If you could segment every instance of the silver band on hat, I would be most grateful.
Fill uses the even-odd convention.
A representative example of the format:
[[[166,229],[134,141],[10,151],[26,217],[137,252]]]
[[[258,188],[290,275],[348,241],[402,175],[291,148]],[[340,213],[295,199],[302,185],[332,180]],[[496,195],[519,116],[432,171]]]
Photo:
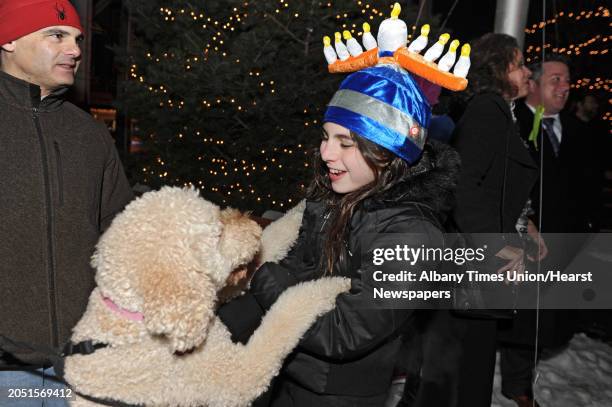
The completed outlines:
[[[425,130],[411,116],[388,104],[368,95],[349,89],[340,89],[334,95],[331,101],[329,102],[329,106],[339,107],[369,118],[376,121],[393,130],[411,139],[415,144],[422,148],[425,140]]]

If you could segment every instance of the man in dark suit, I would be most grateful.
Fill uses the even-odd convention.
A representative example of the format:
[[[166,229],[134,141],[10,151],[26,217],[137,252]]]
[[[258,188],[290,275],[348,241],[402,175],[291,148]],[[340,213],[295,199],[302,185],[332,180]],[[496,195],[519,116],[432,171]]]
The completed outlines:
[[[583,204],[581,185],[585,156],[581,140],[582,125],[570,114],[563,111],[569,96],[570,88],[570,72],[568,62],[564,57],[553,55],[544,59],[544,63],[538,63],[529,67],[532,72],[528,96],[523,100],[517,102],[514,112],[519,123],[521,136],[527,144],[533,159],[540,167],[540,178],[532,193],[533,221],[542,233],[575,233],[585,231],[587,220]],[[540,313],[537,342],[536,337],[536,311],[520,310],[515,319],[500,327],[502,387],[502,393],[522,405],[518,400],[525,401],[525,406],[531,406],[533,395],[532,386],[535,348],[534,344],[538,342],[538,349],[545,347],[557,347],[566,343],[572,335],[571,324],[563,322],[559,311],[546,310]],[[572,251],[562,249],[558,246],[570,245],[574,239],[562,237],[548,242],[549,251],[541,266],[557,269],[570,259],[566,255]],[[535,140],[528,140],[534,126],[534,115],[539,104],[544,108],[543,118]]]
[[[571,113],[563,111],[569,97],[570,85],[570,74],[567,59],[554,55],[542,63],[538,63],[533,66],[529,94],[524,101],[518,101],[515,111],[519,123],[521,135],[528,143],[531,154],[535,161],[540,164],[542,192],[541,197],[538,188],[533,195],[533,207],[536,211],[536,224],[541,223],[541,233],[560,233],[581,232],[585,230],[585,216],[577,212],[576,202],[581,191],[579,187],[583,171],[580,167],[584,165],[585,144],[581,139],[581,133],[585,127]],[[544,114],[537,138],[537,144],[527,140],[534,124],[534,112],[538,105],[544,106]]]

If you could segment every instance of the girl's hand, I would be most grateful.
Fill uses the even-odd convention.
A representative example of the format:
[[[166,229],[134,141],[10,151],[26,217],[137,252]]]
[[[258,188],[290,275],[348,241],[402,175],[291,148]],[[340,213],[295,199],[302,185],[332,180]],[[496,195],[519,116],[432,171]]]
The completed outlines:
[[[233,287],[238,286],[245,282],[248,273],[247,268],[246,266],[242,266],[232,272],[228,277],[226,281],[226,284]]]
[[[261,265],[261,263],[258,254],[251,262],[245,265],[241,265],[235,270],[231,272],[226,281],[226,285],[236,287],[241,286],[246,287],[255,273]]]
[[[247,290],[251,278],[256,266],[256,261],[254,260],[247,265],[242,265],[238,267],[233,271],[230,274],[226,280],[226,285],[217,294],[219,304],[223,304],[236,297],[242,295],[245,290]]]
[[[511,246],[505,246],[495,255],[500,258],[505,260],[509,260],[509,262],[497,270],[497,273],[504,275],[510,271],[515,271],[519,274],[523,274],[525,270],[524,257],[524,253],[523,249],[517,247]]]
[[[530,219],[528,222],[528,229],[527,231],[529,236],[536,245],[537,245],[538,249],[535,253],[529,253],[527,256],[528,259],[533,262],[541,260],[547,256],[548,252],[547,246],[545,242],[534,223]]]

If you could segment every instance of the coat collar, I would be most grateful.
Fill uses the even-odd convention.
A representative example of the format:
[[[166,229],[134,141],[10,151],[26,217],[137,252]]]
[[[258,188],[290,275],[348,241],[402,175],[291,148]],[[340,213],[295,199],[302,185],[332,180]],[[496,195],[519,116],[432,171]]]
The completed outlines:
[[[491,97],[498,107],[504,114],[507,118],[508,122],[508,132],[505,136],[508,144],[503,144],[504,149],[503,154],[516,161],[530,168],[538,168],[537,164],[533,159],[529,152],[530,148],[521,136],[521,122],[526,114],[530,115],[532,121],[533,115],[522,101],[517,101],[514,110],[518,120],[514,122],[509,103],[499,95],[492,93],[486,93],[487,97]]]
[[[63,97],[68,89],[67,87],[56,90],[46,97],[41,100],[41,90],[39,86],[20,79],[6,73],[0,70],[0,98],[10,105],[29,110],[36,109],[43,111],[53,111],[59,109],[64,101]]]
[[[411,203],[424,204],[440,215],[443,215],[451,210],[454,205],[454,193],[458,179],[460,164],[460,158],[456,151],[444,143],[433,141],[429,141],[426,145],[421,160],[410,168],[404,179],[392,188],[376,196],[367,199],[363,204],[363,208],[368,211],[397,206],[401,206]]]

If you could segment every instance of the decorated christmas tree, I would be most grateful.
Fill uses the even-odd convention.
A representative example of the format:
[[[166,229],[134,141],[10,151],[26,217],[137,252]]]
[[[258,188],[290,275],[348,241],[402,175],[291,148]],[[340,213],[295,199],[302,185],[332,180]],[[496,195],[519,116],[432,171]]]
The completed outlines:
[[[328,74],[323,53],[322,36],[349,29],[357,39],[362,33],[362,22],[369,22],[374,29],[389,14],[394,1],[260,1],[254,2],[230,0],[216,1],[193,0],[188,1],[128,0],[133,34],[129,51],[122,59],[129,74],[123,85],[122,106],[137,125],[137,135],[142,139],[143,149],[128,160],[132,179],[155,188],[161,185],[192,185],[202,190],[203,196],[219,204],[260,211],[267,209],[283,210],[295,204],[301,197],[311,177],[312,150],[320,144],[321,120],[326,104],[343,76]],[[417,7],[404,7],[401,17],[410,25],[417,21]]]

